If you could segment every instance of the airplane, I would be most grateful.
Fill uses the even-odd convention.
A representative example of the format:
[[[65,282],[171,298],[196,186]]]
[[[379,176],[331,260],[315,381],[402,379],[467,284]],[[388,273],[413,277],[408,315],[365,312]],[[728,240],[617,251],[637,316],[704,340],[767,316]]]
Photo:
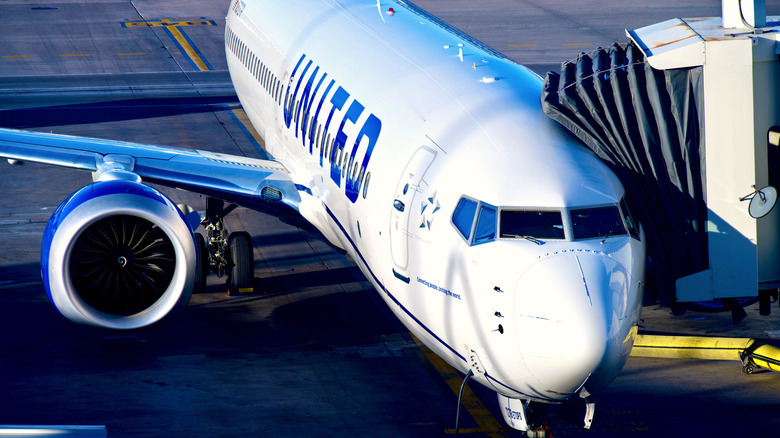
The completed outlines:
[[[11,161],[47,163],[92,172],[93,182],[68,197],[52,215],[44,232],[41,254],[42,277],[49,299],[62,315],[78,323],[121,330],[145,327],[186,306],[191,294],[203,290],[209,271],[227,275],[228,291],[241,293],[254,291],[251,236],[241,231],[228,234],[222,220],[234,204],[308,222],[330,243],[351,257],[393,313],[413,335],[462,374],[495,392],[506,424],[531,436],[546,436],[543,408],[549,404],[585,403],[582,427],[592,426],[596,395],[619,374],[634,344],[644,291],[645,239],[617,177],[585,147],[541,111],[541,77],[404,0],[301,0],[294,2],[231,0],[225,23],[225,47],[229,70],[238,98],[272,159],[264,160],[189,149],[0,128],[0,155]],[[207,195],[205,214],[175,203],[149,184],[157,184]],[[194,230],[205,225],[207,239]]]

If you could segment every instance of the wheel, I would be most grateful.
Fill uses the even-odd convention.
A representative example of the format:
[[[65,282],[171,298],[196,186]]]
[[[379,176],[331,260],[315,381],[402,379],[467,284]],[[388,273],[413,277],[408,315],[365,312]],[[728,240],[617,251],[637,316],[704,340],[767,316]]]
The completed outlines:
[[[246,232],[235,232],[230,234],[228,241],[230,259],[230,263],[227,282],[229,294],[233,294],[253,292],[252,283],[254,276],[254,260],[251,236]]]
[[[196,294],[205,293],[207,278],[210,270],[210,266],[204,237],[200,233],[195,233],[194,235],[196,254],[196,267],[195,280],[193,286],[193,293]]]
[[[748,374],[748,375],[753,374],[754,370],[753,366],[750,364],[745,364],[742,369],[743,373]]]
[[[543,427],[541,428],[532,428],[528,430],[526,434],[528,438],[548,438],[549,434],[548,433],[548,429]]]

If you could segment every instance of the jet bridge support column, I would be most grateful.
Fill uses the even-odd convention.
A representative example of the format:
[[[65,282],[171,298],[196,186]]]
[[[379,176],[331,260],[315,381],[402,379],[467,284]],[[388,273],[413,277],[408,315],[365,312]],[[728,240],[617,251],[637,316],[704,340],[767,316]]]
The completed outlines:
[[[744,4],[741,17],[738,0],[730,0],[723,3],[724,18],[676,19],[628,32],[629,36],[644,54],[649,64],[658,71],[703,66],[704,138],[704,169],[706,177],[707,230],[709,269],[678,279],[676,285],[677,301],[705,301],[719,298],[756,296],[760,289],[777,289],[780,280],[780,209],[775,209],[761,217],[771,206],[759,210],[751,216],[748,200],[754,195],[762,198],[764,193],[755,193],[756,189],[780,184],[780,167],[775,154],[769,154],[768,133],[772,127],[780,125],[778,110],[780,99],[776,25],[780,25],[777,19],[766,20],[763,2],[753,5]]]

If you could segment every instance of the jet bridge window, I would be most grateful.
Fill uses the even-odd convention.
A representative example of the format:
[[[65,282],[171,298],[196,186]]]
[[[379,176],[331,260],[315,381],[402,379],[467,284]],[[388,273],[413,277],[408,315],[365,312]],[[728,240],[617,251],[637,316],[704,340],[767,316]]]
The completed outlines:
[[[522,210],[502,209],[500,215],[500,238],[523,239],[548,239],[561,240],[565,239],[565,235],[563,221],[561,212],[556,210],[552,211],[536,210]]]
[[[584,239],[626,234],[626,230],[623,224],[619,210],[616,206],[581,209],[575,209],[570,211],[574,239]]]

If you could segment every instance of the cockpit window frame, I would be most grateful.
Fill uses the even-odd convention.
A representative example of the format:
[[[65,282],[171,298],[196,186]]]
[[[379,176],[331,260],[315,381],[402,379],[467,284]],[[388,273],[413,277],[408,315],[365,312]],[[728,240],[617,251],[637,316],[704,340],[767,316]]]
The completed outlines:
[[[474,228],[475,228],[479,210],[479,205],[481,201],[475,198],[469,196],[463,195],[458,200],[455,208],[450,216],[450,222],[453,227],[456,231],[459,236],[470,246],[471,244],[471,239],[474,233]],[[475,203],[474,212],[470,226],[468,236],[464,235],[456,222],[455,224],[454,217],[455,213],[458,207],[464,199]]]
[[[499,217],[499,209],[494,205],[484,202],[480,202],[477,207],[476,217],[472,227],[472,233],[470,245],[473,246],[484,244],[497,240]],[[483,214],[488,211],[492,212],[493,216],[492,237],[488,235],[476,234],[480,229],[481,221]]]
[[[620,212],[629,235],[636,240],[641,241],[641,233],[640,229],[641,225],[637,221],[632,211],[628,205],[628,201],[624,195],[619,202],[618,205]]]
[[[571,217],[572,211],[587,209],[596,209],[611,207],[616,209],[623,227],[623,232],[613,236],[628,236],[640,241],[641,226],[636,220],[632,212],[627,209],[627,202],[624,197],[616,203],[609,203],[560,207],[510,206],[497,206],[463,194],[458,200],[456,207],[465,199],[474,203],[474,212],[472,217],[468,236],[464,235],[454,221],[455,209],[450,216],[450,223],[464,242],[469,246],[475,246],[495,241],[514,241],[523,240],[516,237],[501,237],[501,215],[505,210],[514,211],[523,211],[554,212],[560,214],[564,237],[557,238],[529,236],[542,242],[554,242],[577,241],[600,238],[602,239],[606,236],[600,236],[584,238],[574,238],[574,225]],[[495,233],[492,237],[477,241],[476,231],[483,207],[495,211]],[[631,224],[629,220],[633,220],[633,228]],[[626,214],[632,215],[629,218]]]

